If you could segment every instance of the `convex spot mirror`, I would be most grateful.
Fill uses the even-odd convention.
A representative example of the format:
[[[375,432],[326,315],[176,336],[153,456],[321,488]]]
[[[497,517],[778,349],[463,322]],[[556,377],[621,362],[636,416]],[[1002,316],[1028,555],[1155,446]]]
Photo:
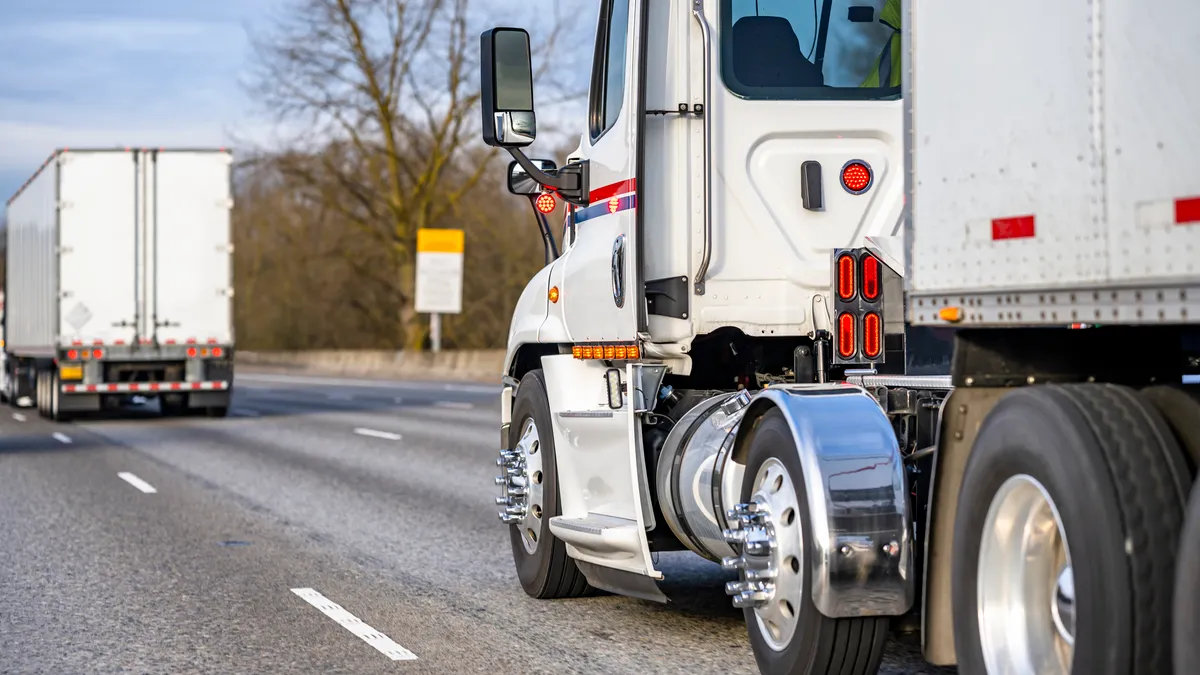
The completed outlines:
[[[536,137],[536,121],[534,109],[532,66],[529,34],[524,30],[513,28],[494,28],[481,34],[481,106],[483,113],[483,137],[486,144],[495,147],[517,148],[532,144]]]
[[[537,195],[544,191],[544,187],[528,174],[518,161],[510,162],[508,173],[508,190],[512,193],[518,195]],[[541,171],[548,174],[556,171],[556,165],[553,161],[541,159],[534,159],[530,161]]]

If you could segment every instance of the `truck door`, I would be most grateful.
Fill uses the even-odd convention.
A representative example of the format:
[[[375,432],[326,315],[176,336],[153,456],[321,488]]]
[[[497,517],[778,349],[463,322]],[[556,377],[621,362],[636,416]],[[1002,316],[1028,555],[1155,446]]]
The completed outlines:
[[[589,102],[589,129],[583,141],[582,157],[589,161],[590,205],[575,212],[575,241],[563,259],[563,311],[570,338],[577,342],[634,341],[641,326],[643,289],[639,267],[637,207],[638,203],[639,143],[642,102],[641,72],[645,0],[603,0],[600,10]]]
[[[152,245],[154,266],[148,312],[149,322],[147,326],[159,343],[169,344],[202,343],[230,344],[233,338],[231,322],[230,173],[231,156],[226,152],[208,151],[173,151],[155,153],[153,173],[154,188]]]

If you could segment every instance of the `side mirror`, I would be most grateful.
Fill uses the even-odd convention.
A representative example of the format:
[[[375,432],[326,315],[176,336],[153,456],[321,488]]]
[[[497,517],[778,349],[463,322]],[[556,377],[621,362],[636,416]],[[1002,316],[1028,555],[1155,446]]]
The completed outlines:
[[[519,162],[515,161],[510,163],[508,171],[508,190],[514,195],[536,195],[541,193],[544,189],[541,184],[522,167]],[[534,159],[530,160],[538,170],[544,173],[551,174],[557,169],[554,161]]]
[[[516,148],[530,145],[536,139],[536,122],[534,110],[532,64],[529,34],[524,29],[508,28],[494,28],[481,34],[481,105],[483,117],[483,138],[486,144],[493,147]]]

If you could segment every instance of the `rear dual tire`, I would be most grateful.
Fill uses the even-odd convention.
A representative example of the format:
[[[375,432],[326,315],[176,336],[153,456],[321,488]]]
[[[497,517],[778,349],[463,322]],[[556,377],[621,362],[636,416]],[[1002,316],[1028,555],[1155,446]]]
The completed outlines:
[[[955,639],[959,668],[964,673],[1035,672],[1041,675],[1156,675],[1170,671],[1169,635],[1175,562],[1190,474],[1181,448],[1161,415],[1150,403],[1128,388],[1111,385],[1034,386],[1014,391],[999,402],[983,422],[965,470],[956,517],[952,569]]]

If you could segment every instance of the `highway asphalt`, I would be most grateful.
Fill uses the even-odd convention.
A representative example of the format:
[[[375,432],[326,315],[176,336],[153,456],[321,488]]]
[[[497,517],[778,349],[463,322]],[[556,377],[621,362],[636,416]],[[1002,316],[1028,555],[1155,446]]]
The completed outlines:
[[[161,419],[153,402],[105,417],[54,425],[28,409],[0,409],[0,673],[223,673],[756,673],[741,617],[722,590],[728,574],[688,553],[661,556],[671,606],[607,595],[579,600],[537,601],[523,595],[511,563],[508,535],[495,516],[493,481],[499,418],[497,386],[351,380],[265,374],[239,374],[230,418]],[[919,665],[915,646],[891,644],[884,674],[954,673]]]

